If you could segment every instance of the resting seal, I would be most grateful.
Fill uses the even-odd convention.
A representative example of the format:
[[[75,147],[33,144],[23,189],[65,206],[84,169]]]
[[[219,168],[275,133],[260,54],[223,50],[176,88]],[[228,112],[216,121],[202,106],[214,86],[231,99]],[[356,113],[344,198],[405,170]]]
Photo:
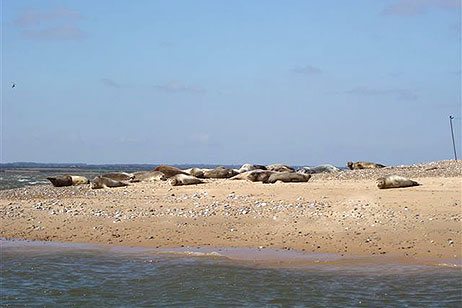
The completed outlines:
[[[73,180],[72,182],[72,177],[69,175],[63,175],[65,176],[53,177],[47,177],[47,179],[51,182],[54,187],[61,187],[68,186],[72,186]]]
[[[351,170],[365,169],[369,169],[384,168],[385,166],[380,164],[368,162],[358,162],[352,163],[354,162],[348,162],[347,165],[347,167]]]
[[[184,171],[178,168],[172,166],[160,165],[155,168],[151,171],[159,171],[163,173],[167,178],[169,178],[178,174],[183,174],[187,175],[188,174]]]
[[[133,181],[142,182],[149,182],[158,181],[162,180],[163,181],[167,179],[163,173],[159,171],[140,171],[133,173],[134,177]]]
[[[123,182],[104,177],[100,176],[96,176],[93,180],[91,187],[93,189],[97,189],[111,187],[123,187],[128,186],[128,184]]]
[[[73,175],[71,176],[72,180],[72,185],[74,186],[78,185],[89,184],[89,179],[83,176],[73,176]]]
[[[325,165],[320,165],[312,167],[303,167],[297,170],[298,173],[307,174],[326,173],[335,172],[340,171],[340,169],[332,165],[328,164],[323,164]]]
[[[102,177],[103,177],[119,181],[128,181],[134,179],[134,175],[130,173],[122,172],[114,172],[112,173],[107,173],[102,175]]]
[[[188,169],[188,173],[193,176],[199,178],[204,178],[204,171],[207,169],[194,168],[190,168],[192,169]]]
[[[182,174],[178,174],[174,176],[169,178],[168,181],[172,186],[190,185],[204,183],[203,181],[193,176],[189,175]]]
[[[418,182],[411,180],[401,176],[395,175],[390,175],[383,177],[379,178],[376,182],[379,189],[398,188],[416,186],[420,185]]]
[[[255,170],[267,170],[267,168],[266,167],[262,165],[245,164],[237,171],[240,173],[242,173]]]
[[[223,167],[218,167],[216,168],[211,170],[207,170],[203,172],[203,177],[206,178],[230,178],[238,174],[238,172],[232,169],[228,169]]]
[[[296,170],[286,165],[280,164],[273,164],[271,165],[266,166],[267,170],[278,172],[293,172]]]
[[[257,169],[259,170],[254,170],[242,173],[230,178],[232,180],[247,180],[253,182],[265,182],[270,176],[270,175],[274,173],[275,172],[267,170],[263,170]]]
[[[89,183],[89,181],[86,177],[82,176],[77,176],[63,175],[65,176],[53,177],[47,177],[47,179],[51,182],[54,187],[74,186],[78,185],[87,184]]]
[[[276,172],[272,174],[271,174],[267,180],[262,183],[275,183],[278,181],[285,182],[308,182],[308,181],[311,177],[311,175],[301,174],[302,173],[286,172]]]

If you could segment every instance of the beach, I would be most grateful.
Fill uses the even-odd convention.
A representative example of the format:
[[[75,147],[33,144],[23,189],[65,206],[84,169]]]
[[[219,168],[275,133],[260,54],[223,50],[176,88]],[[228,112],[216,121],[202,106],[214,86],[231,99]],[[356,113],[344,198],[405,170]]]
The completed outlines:
[[[261,249],[273,248],[340,255],[375,256],[390,256],[418,262],[422,260],[460,259],[462,244],[461,204],[462,162],[442,161],[431,163],[366,170],[344,171],[314,175],[307,183],[285,183],[267,184],[225,179],[212,179],[203,184],[173,187],[165,181],[133,183],[126,187],[92,190],[89,185],[62,187],[40,185],[0,191],[0,238],[33,240],[160,248],[197,247],[247,247]],[[379,190],[374,182],[378,177],[390,174],[406,176],[422,184],[415,187]]]

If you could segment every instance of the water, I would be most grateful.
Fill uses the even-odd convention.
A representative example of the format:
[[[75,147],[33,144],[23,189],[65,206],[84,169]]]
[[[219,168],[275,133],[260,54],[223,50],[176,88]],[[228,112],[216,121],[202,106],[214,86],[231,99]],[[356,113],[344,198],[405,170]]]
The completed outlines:
[[[2,305],[8,307],[18,306],[65,307],[134,307],[166,306],[189,307],[350,307],[462,307],[462,279],[460,270],[435,267],[397,264],[355,265],[314,265],[301,268],[267,268],[220,258],[208,258],[154,253],[148,250],[106,249],[80,246],[53,244],[42,245],[26,244],[17,245],[12,242],[2,241],[2,272],[1,279]]]
[[[153,166],[141,165],[131,165],[127,166],[123,165],[93,165],[95,166],[84,168],[70,167],[46,167],[34,168],[30,167],[24,168],[9,168],[11,169],[0,170],[0,190],[18,188],[37,185],[51,185],[49,181],[45,178],[50,177],[64,175],[66,174],[84,176],[91,180],[96,176],[111,172],[120,172],[118,171],[132,172],[144,170],[152,170]],[[212,168],[217,167],[217,165],[177,165],[184,169],[196,167],[203,167]],[[225,167],[233,168],[238,167],[233,165]]]
[[[59,169],[55,170],[31,170],[27,171],[17,170],[10,172],[0,172],[0,190],[7,189],[19,188],[28,186],[43,185],[50,185],[52,184],[45,178],[67,174],[86,176],[87,178],[92,179],[97,175],[103,173],[98,171],[90,170],[84,170],[80,169],[74,170],[64,170]]]

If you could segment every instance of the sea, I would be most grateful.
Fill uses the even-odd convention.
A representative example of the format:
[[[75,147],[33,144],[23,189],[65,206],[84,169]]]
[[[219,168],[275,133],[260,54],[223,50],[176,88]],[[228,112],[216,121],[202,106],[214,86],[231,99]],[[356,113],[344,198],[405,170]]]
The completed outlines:
[[[163,253],[141,248],[109,248],[89,245],[1,240],[1,306],[6,307],[462,307],[462,278],[460,269],[395,263],[349,264],[316,264],[294,267],[278,267],[235,260],[213,254],[192,254]]]
[[[311,262],[302,266],[286,266],[282,263],[277,265],[232,258],[232,249],[224,254],[218,249],[212,253],[177,251],[162,251],[133,247],[106,247],[96,245],[25,241],[0,239],[0,279],[1,307],[462,307],[462,271],[460,265],[437,266],[408,264],[390,261],[366,263]],[[110,168],[34,169],[0,172],[0,189],[7,189],[35,185],[48,185],[47,176],[71,173],[93,178],[97,174],[115,170]],[[273,259],[288,260],[298,252],[270,252]],[[295,257],[322,260],[335,260],[335,256],[302,254]],[[257,249],[243,252],[255,256],[263,253]]]
[[[77,175],[84,176],[91,180],[96,176],[111,172],[133,172],[153,169],[155,165],[134,164],[126,165],[111,164],[109,165],[88,165],[58,164],[35,164],[26,163],[22,164],[0,164],[0,190],[19,188],[28,186],[43,185],[52,185],[46,178],[68,174],[71,175]],[[219,165],[187,164],[182,165],[172,165],[182,169],[192,168],[194,167],[201,168],[214,168]],[[241,167],[236,165],[225,165],[225,167],[232,168]]]

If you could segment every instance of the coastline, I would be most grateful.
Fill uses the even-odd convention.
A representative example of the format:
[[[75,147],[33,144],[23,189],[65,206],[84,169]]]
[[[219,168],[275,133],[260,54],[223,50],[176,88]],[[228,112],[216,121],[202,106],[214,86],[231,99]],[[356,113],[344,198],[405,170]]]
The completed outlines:
[[[124,188],[92,190],[87,186],[55,188],[47,185],[0,191],[0,237],[10,239],[68,242],[166,249],[192,247],[243,247],[263,250],[270,249],[342,256],[374,257],[407,260],[418,264],[427,260],[452,260],[458,264],[462,254],[461,187],[460,162],[445,161],[420,165],[369,170],[343,171],[339,173],[314,175],[308,183],[285,183],[268,185],[243,181],[209,180],[201,185],[173,187],[166,182],[136,183]],[[396,174],[414,177],[422,186],[398,189],[378,190],[374,179],[382,174]]]
[[[0,238],[0,242],[3,252],[14,253],[19,251],[23,254],[31,253],[40,254],[75,252],[99,252],[138,257],[147,257],[166,256],[184,258],[203,258],[227,261],[237,265],[248,265],[265,268],[273,268],[290,269],[297,268],[301,269],[330,268],[348,268],[349,270],[374,273],[386,268],[388,274],[394,269],[400,271],[402,267],[414,267],[423,269],[440,268],[462,270],[462,259],[409,258],[387,255],[378,256],[340,255],[320,253],[310,253],[293,250],[287,250],[275,248],[231,247],[182,247],[160,248],[94,243],[86,243],[4,239]]]

